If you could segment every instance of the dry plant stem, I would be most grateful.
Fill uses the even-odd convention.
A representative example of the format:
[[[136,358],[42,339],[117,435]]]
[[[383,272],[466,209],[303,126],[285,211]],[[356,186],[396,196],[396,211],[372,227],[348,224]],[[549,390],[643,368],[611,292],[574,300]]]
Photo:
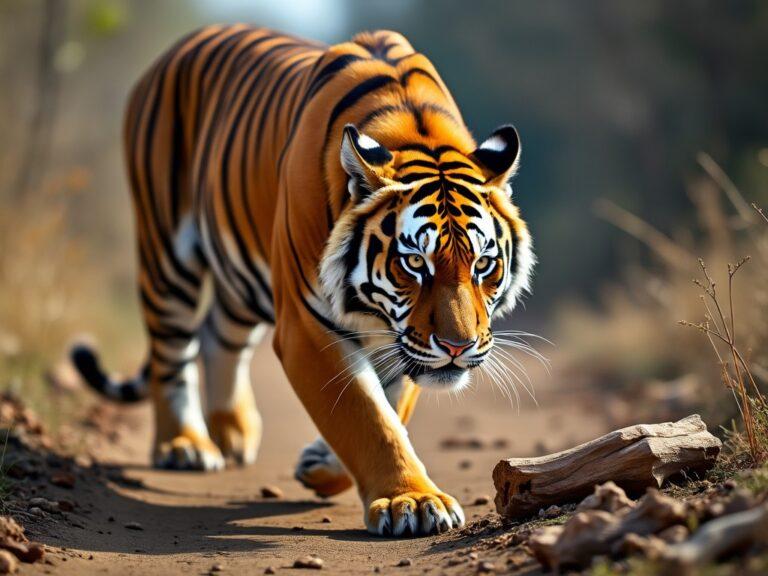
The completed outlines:
[[[768,222],[768,216],[764,213],[763,209],[759,207],[756,203],[752,203],[753,208],[767,224]]]
[[[728,318],[724,312],[717,293],[716,284],[710,275],[703,260],[699,259],[700,268],[706,280],[706,284],[698,280],[693,282],[704,291],[702,298],[707,313],[705,322],[696,324],[685,322],[680,323],[699,329],[708,336],[722,367],[722,378],[725,386],[735,392],[737,403],[743,420],[753,462],[759,464],[763,458],[763,451],[757,439],[750,400],[745,379],[748,379],[754,391],[755,398],[761,405],[765,405],[765,399],[756,384],[748,364],[736,345],[734,304],[733,299],[733,280],[737,272],[750,259],[746,256],[734,265],[728,264]],[[728,362],[724,362],[714,342],[713,337],[725,344],[732,358],[735,375],[731,376]],[[706,299],[711,302],[715,311],[714,315]]]
[[[698,162],[707,173],[722,189],[741,217],[748,223],[754,222],[754,215],[735,184],[711,156],[701,151],[697,157]]]
[[[551,505],[576,501],[591,493],[595,485],[610,480],[623,488],[636,491],[649,487],[659,487],[665,479],[683,471],[698,472],[711,468],[720,450],[721,442],[706,430],[706,426],[698,415],[692,415],[680,421],[647,425],[642,424],[617,430],[592,441],[562,452],[537,458],[506,459],[499,462],[492,473],[497,492],[495,500],[497,511],[505,516],[516,518],[532,514]]]
[[[646,222],[629,212],[621,208],[612,202],[603,199],[596,203],[595,210],[600,217],[647,245],[671,268],[676,269],[681,268],[681,263],[685,263],[682,267],[688,270],[688,263],[694,262],[694,256],[682,248],[665,235]]]

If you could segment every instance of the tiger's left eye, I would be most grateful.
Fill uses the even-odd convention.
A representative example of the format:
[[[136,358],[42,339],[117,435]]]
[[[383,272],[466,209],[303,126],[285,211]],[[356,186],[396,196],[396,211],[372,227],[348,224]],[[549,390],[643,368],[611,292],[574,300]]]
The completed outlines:
[[[487,271],[490,266],[491,266],[492,260],[489,256],[484,256],[479,258],[475,264],[475,272],[480,273]]]

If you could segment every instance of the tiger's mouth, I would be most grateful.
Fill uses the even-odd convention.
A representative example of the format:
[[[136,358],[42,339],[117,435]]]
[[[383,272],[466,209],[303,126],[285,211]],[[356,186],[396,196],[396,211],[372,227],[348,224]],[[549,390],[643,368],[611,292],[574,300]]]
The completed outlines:
[[[425,365],[417,365],[405,372],[409,376],[420,386],[445,390],[453,390],[462,388],[469,383],[469,378],[470,368],[461,367],[452,363],[436,368]]]

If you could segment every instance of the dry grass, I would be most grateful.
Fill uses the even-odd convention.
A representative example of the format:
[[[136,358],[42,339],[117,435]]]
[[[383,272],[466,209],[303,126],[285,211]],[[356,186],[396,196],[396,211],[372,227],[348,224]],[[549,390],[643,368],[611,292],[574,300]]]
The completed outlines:
[[[711,345],[720,367],[721,379],[726,389],[732,393],[738,408],[753,465],[760,465],[765,461],[768,444],[768,430],[765,426],[764,417],[768,412],[768,405],[751,372],[750,364],[745,358],[737,344],[735,315],[733,296],[733,284],[736,274],[749,260],[748,255],[734,264],[728,264],[727,304],[721,304],[716,282],[712,278],[703,260],[699,260],[700,267],[706,282],[696,279],[692,282],[704,292],[699,296],[706,312],[702,322],[679,321],[681,325],[691,327],[705,335]]]
[[[572,350],[569,364],[575,373],[631,398],[629,418],[665,418],[700,409],[712,424],[724,424],[739,417],[753,463],[765,458],[768,430],[759,424],[767,415],[763,391],[768,379],[768,264],[768,229],[763,211],[753,209],[732,181],[708,155],[698,157],[704,173],[689,186],[689,194],[701,230],[678,229],[669,235],[606,200],[597,205],[598,214],[648,247],[649,261],[628,266],[626,282],[604,290],[600,309],[571,304],[558,315],[560,347]],[[697,331],[680,328],[679,321],[700,318],[704,312],[703,322],[684,322],[709,336],[703,339]],[[697,281],[705,306],[697,298],[690,279],[703,275],[703,280]],[[752,260],[747,264],[742,255],[752,253]],[[721,296],[716,289],[721,285],[727,288]],[[729,395],[737,401],[726,401]]]
[[[108,272],[97,265],[76,233],[70,228],[68,210],[72,193],[76,193],[82,176],[76,173],[70,177],[50,184],[45,189],[14,202],[0,198],[0,389],[10,389],[21,397],[51,425],[55,426],[68,418],[68,411],[81,402],[57,384],[75,384],[59,380],[68,378],[64,361],[67,347],[73,337],[85,329],[95,330],[102,335],[111,335],[122,326],[109,327],[120,317],[110,296]]]

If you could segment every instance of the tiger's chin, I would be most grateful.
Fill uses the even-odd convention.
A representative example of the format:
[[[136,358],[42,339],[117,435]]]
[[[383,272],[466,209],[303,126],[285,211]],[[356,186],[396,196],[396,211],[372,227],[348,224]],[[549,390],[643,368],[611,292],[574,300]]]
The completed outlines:
[[[470,380],[470,370],[451,364],[438,368],[420,367],[417,374],[410,374],[416,384],[422,387],[448,391],[453,390],[460,390],[469,384]]]

